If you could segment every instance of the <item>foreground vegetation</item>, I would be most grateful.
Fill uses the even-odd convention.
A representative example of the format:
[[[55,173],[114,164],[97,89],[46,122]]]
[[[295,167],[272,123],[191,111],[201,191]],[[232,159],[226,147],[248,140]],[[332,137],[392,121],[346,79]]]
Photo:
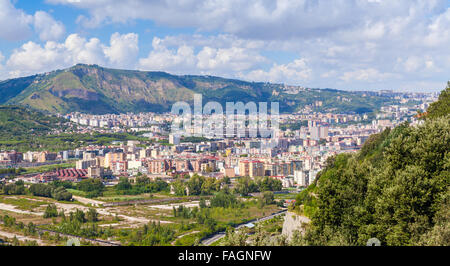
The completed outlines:
[[[312,221],[305,235],[297,243],[304,245],[365,245],[368,239],[376,237],[385,245],[450,245],[450,117],[449,100],[450,84],[441,95],[438,102],[431,105],[423,125],[413,126],[406,124],[370,137],[358,154],[341,154],[329,160],[326,167],[318,176],[316,182],[297,196],[296,210],[310,217]]]

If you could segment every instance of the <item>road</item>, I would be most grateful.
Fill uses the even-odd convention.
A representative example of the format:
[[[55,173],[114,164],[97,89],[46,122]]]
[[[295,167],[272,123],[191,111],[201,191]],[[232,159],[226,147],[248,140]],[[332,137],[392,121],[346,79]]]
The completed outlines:
[[[73,195],[72,197],[76,200],[84,204],[88,204],[86,205],[92,204],[90,205],[95,206],[97,207],[104,203],[105,202],[91,199],[78,196]]]
[[[257,223],[271,219],[275,217],[286,213],[288,211],[286,210],[282,210],[284,211],[277,212],[265,217],[249,221],[245,223],[240,224],[234,227],[235,229],[236,230],[237,230],[245,226],[246,224],[251,223]],[[221,231],[223,232],[219,232],[203,240],[202,241],[201,243],[206,246],[208,246],[222,238],[226,236],[225,231]]]
[[[47,229],[42,229],[44,228],[37,227],[37,230],[41,232],[47,232],[51,234],[58,234],[61,236],[65,236],[69,238],[67,239],[75,239],[87,241],[89,242],[98,244],[104,246],[121,246],[121,244],[119,242],[115,241],[115,242],[89,238],[79,236],[75,235],[62,233],[60,232]]]
[[[42,216],[43,214],[43,212],[36,212],[21,210],[16,207],[16,206],[8,204],[0,203],[0,210],[4,210],[21,214],[28,214]]]

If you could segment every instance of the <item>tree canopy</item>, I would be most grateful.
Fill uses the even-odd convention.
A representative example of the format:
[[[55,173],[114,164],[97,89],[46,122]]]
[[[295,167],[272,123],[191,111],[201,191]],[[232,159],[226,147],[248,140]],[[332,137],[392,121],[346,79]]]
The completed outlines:
[[[432,104],[425,123],[419,126],[402,125],[375,135],[368,139],[358,154],[341,154],[329,160],[326,168],[321,172],[313,185],[299,194],[296,199],[296,208],[311,218],[312,222],[303,238],[304,244],[315,245],[365,245],[368,239],[376,237],[385,245],[450,245],[450,162],[450,114],[448,94],[450,90],[448,86],[436,103]]]

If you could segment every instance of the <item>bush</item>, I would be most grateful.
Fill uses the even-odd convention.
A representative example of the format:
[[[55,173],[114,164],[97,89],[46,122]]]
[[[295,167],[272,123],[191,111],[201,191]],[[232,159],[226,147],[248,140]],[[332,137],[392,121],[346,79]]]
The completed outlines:
[[[43,217],[46,218],[58,217],[58,213],[57,208],[55,204],[49,204],[46,208],[46,209],[44,213]]]
[[[52,185],[40,184],[34,184],[30,186],[29,191],[35,196],[39,196],[53,198],[56,200],[61,201],[71,201],[72,199],[72,194],[65,189],[64,187],[60,186],[61,187],[56,187]]]
[[[237,198],[232,194],[231,193],[227,193],[223,191],[221,191],[218,193],[211,199],[210,204],[211,207],[221,207],[226,208],[236,206],[236,205],[238,202]]]

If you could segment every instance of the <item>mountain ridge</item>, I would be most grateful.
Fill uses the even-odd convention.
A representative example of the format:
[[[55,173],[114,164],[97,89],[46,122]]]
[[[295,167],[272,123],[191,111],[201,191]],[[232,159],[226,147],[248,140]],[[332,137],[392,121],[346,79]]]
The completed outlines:
[[[204,102],[211,101],[217,101],[222,104],[239,101],[247,102],[251,101],[258,102],[276,101],[280,102],[280,112],[294,112],[310,104],[317,111],[329,110],[362,113],[377,110],[382,104],[393,101],[388,97],[383,97],[375,95],[367,95],[360,92],[353,92],[330,89],[303,89],[297,86],[287,86],[294,89],[294,93],[286,91],[285,85],[262,82],[251,82],[214,76],[188,75],[174,75],[159,71],[143,71],[106,68],[95,65],[78,64],[69,68],[20,78],[6,80],[0,82],[0,104],[20,105],[53,113],[66,113],[76,111],[99,114],[108,113],[139,112],[145,111],[160,112],[170,111],[171,104],[180,101],[193,102],[193,95],[199,93],[203,95]],[[316,102],[323,102],[319,106],[315,106]]]

